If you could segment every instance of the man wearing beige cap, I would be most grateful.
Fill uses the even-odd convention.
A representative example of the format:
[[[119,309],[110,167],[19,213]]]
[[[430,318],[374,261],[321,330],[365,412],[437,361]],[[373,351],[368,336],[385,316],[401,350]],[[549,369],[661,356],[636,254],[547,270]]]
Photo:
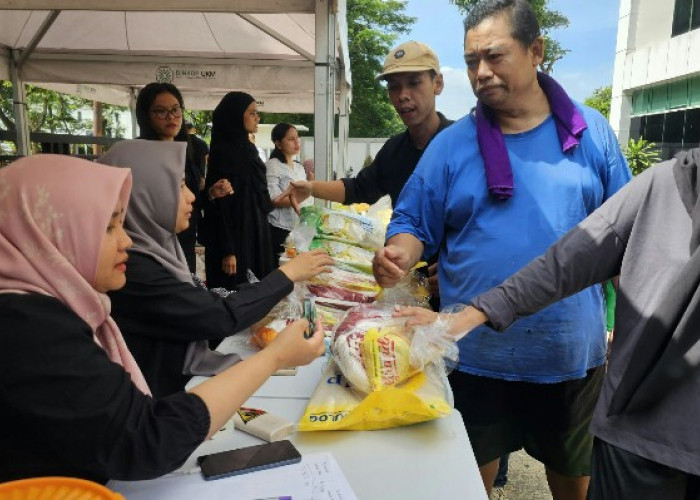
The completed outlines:
[[[372,163],[358,173],[357,177],[328,181],[293,181],[289,189],[298,203],[312,195],[317,198],[344,203],[373,203],[388,193],[394,206],[404,185],[412,173],[428,144],[437,133],[452,123],[435,110],[435,99],[442,91],[444,83],[437,56],[427,45],[416,41],[407,41],[394,49],[386,56],[382,73],[376,78],[386,80],[389,98],[407,128],[404,132],[390,138],[379,151]]]

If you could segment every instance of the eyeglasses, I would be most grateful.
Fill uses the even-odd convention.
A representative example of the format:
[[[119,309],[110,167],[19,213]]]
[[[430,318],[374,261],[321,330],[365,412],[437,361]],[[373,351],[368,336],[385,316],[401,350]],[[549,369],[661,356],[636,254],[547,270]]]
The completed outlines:
[[[162,108],[158,108],[150,110],[151,113],[155,114],[156,117],[161,120],[166,120],[170,116],[177,118],[181,118],[183,110],[180,106],[175,106],[170,109]]]

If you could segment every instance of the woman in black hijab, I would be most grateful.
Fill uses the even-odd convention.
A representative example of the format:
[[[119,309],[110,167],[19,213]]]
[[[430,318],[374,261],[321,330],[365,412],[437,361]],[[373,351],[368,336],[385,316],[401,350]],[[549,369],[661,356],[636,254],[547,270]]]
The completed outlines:
[[[236,285],[248,282],[247,271],[251,271],[259,279],[276,269],[267,215],[274,207],[267,188],[266,169],[255,146],[249,139],[249,134],[257,132],[259,120],[255,99],[251,95],[241,92],[229,92],[213,111],[211,145],[206,187],[221,179],[227,179],[233,185],[234,195],[216,200],[205,209],[205,219],[207,227],[206,263],[207,283],[209,287],[222,287],[231,288]]]

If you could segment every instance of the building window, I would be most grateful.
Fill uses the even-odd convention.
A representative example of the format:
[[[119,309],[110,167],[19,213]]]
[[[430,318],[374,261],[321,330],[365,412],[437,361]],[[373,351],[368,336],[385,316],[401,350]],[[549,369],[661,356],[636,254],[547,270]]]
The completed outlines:
[[[675,36],[683,34],[695,29],[700,28],[700,0],[675,0],[675,4],[672,29],[672,36]]]
[[[678,147],[682,146],[684,131],[685,112],[674,112],[665,114],[665,121],[663,129],[662,143],[677,145]]]
[[[656,144],[663,160],[671,159],[679,150],[700,147],[700,108],[683,110],[632,117],[630,125],[630,138],[637,140],[641,137]]]
[[[632,115],[654,114],[679,108],[692,107],[700,107],[700,77],[696,76],[671,83],[634,91],[632,97]],[[700,0],[697,0],[700,6]]]
[[[666,114],[664,113],[662,114],[655,114],[647,116],[644,137],[646,140],[657,143],[661,143],[663,139],[663,135],[664,123]]]
[[[700,109],[692,109],[686,111],[686,117],[684,135],[684,147],[690,147],[694,144],[696,146],[700,144]]]

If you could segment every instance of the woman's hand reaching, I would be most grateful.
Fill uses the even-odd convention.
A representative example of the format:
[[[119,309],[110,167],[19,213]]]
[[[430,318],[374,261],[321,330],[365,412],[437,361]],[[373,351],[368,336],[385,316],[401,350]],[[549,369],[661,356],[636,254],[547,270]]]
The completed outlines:
[[[308,252],[302,253],[281,266],[280,270],[285,273],[290,280],[294,282],[298,282],[305,281],[323,272],[330,272],[334,261],[324,250],[317,249]]]

